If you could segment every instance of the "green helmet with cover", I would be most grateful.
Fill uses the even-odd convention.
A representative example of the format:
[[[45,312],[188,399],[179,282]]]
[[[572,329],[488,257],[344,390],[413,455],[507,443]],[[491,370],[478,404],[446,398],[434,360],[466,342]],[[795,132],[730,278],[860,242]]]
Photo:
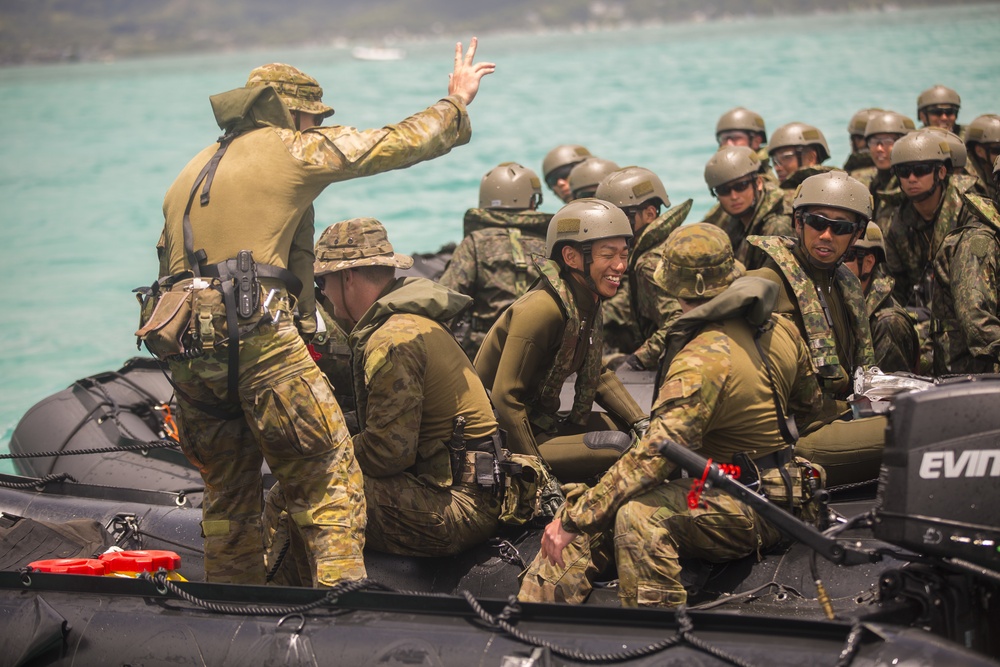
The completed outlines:
[[[899,136],[903,136],[916,129],[915,125],[912,119],[893,111],[887,110],[871,113],[866,124],[864,135],[866,139],[877,134],[891,134]]]
[[[953,169],[961,169],[965,167],[967,163],[968,152],[965,144],[959,136],[953,132],[943,128],[935,126],[928,126],[918,130],[918,132],[923,132],[930,133],[944,139],[948,144],[950,155],[950,162]]]
[[[710,159],[704,168],[704,178],[710,190],[714,192],[716,187],[745,176],[758,173],[761,165],[760,159],[756,151],[746,146],[722,146]]]
[[[696,300],[712,298],[724,291],[732,282],[744,274],[744,266],[735,259],[729,237],[722,229],[709,223],[700,222],[681,227],[669,236],[664,245],[662,258],[654,273],[654,279],[669,297]]]
[[[858,249],[878,255],[880,261],[884,261],[885,257],[885,247],[883,234],[881,229],[876,222],[868,221],[864,235],[855,242],[853,247]]]
[[[902,137],[895,141],[891,153],[891,164],[895,166],[901,164],[916,162],[938,162],[947,163],[951,161],[951,155],[948,142],[944,138],[928,132],[913,132]]]
[[[765,143],[767,141],[767,137],[765,125],[763,118],[755,112],[743,107],[736,107],[722,114],[717,122],[715,135],[717,140],[720,134],[727,131],[741,131],[761,134]]]
[[[612,172],[601,180],[594,195],[598,199],[608,201],[623,209],[637,207],[657,198],[663,206],[671,206],[668,194],[660,178],[650,170],[636,166],[630,166]]]
[[[537,175],[533,170],[514,162],[505,162],[490,170],[481,180],[479,195],[479,207],[485,209],[499,209],[524,210],[536,208],[542,201],[541,183]]]
[[[549,259],[556,259],[561,247],[567,243],[586,245],[601,239],[621,237],[631,239],[633,234],[630,222],[624,212],[617,206],[607,201],[594,198],[583,198],[568,203],[555,214],[549,222],[546,238],[546,252]]]
[[[975,144],[985,144],[1000,143],[1000,115],[994,114],[985,114],[976,118],[968,124],[966,132],[966,143],[968,147]]]
[[[548,152],[544,158],[542,166],[543,177],[548,185],[552,187],[557,179],[568,177],[569,172],[572,167],[587,158],[592,156],[591,152],[584,146],[575,144],[567,144],[557,146]]]
[[[938,106],[952,106],[958,109],[961,105],[961,99],[958,93],[954,90],[939,84],[925,90],[918,96],[917,105],[917,109],[918,113],[929,107]]]
[[[387,266],[402,269],[407,269],[413,266],[413,258],[406,255],[395,253],[382,223],[375,218],[355,218],[333,224],[322,233],[315,247],[314,275],[318,276],[364,266]]]
[[[814,175],[806,179],[800,184],[795,193],[792,206],[796,212],[801,208],[811,206],[833,207],[856,213],[863,224],[872,219],[874,204],[872,196],[866,186],[843,171],[835,170],[826,173]]]
[[[817,161],[821,163],[830,157],[830,150],[824,135],[817,127],[799,122],[792,122],[779,127],[772,135],[768,148],[769,154],[773,155],[777,150],[788,147],[803,148],[809,147],[817,151]]]
[[[274,88],[285,105],[291,111],[298,111],[314,114],[321,118],[325,118],[334,114],[334,109],[322,102],[323,90],[316,80],[293,66],[281,63],[271,63],[256,68],[250,72],[245,88],[252,88],[269,85]]]
[[[875,113],[885,111],[880,108],[867,108],[857,111],[852,117],[847,128],[849,135],[854,136],[864,136],[867,123],[870,117]]]
[[[574,198],[586,197],[591,196],[598,185],[607,175],[621,168],[615,162],[597,157],[589,157],[572,167],[568,180],[570,189]]]

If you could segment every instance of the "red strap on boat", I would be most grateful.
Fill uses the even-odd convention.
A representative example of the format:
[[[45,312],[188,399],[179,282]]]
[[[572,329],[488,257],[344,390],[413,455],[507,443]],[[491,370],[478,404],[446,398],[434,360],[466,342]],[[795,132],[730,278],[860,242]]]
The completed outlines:
[[[704,490],[704,486],[713,461],[710,457],[706,462],[706,466],[701,479],[693,482],[690,490],[687,496],[687,502],[689,509],[698,509],[701,504],[700,497]],[[716,464],[723,473],[738,480],[741,474],[741,470],[740,466],[734,464],[721,463]]]

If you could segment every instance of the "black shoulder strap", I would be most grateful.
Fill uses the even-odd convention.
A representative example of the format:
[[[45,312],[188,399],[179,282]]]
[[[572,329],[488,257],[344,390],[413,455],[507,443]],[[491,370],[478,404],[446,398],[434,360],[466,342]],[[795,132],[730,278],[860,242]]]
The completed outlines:
[[[219,138],[219,148],[202,169],[193,184],[184,213],[182,226],[185,255],[191,267],[191,271],[195,277],[201,277],[200,264],[207,258],[204,250],[194,251],[193,231],[191,226],[190,215],[195,194],[204,180],[200,200],[200,205],[205,207],[209,203],[211,186],[214,179],[214,175],[221,160],[231,143],[239,134],[234,132],[226,134]]]
[[[772,367],[768,356],[764,352],[759,342],[760,335],[773,328],[774,324],[772,320],[759,328],[753,337],[754,343],[760,357],[765,367],[778,420],[779,428],[783,438],[787,444],[793,447],[799,438],[797,427],[793,419],[786,417],[781,406],[773,377]]]

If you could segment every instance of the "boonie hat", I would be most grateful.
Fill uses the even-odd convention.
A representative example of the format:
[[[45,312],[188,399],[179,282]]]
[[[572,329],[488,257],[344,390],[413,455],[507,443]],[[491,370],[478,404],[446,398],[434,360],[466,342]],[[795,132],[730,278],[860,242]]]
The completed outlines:
[[[256,68],[250,73],[245,88],[253,88],[268,85],[274,88],[285,105],[291,111],[299,111],[315,114],[323,118],[333,115],[335,110],[322,102],[323,91],[317,80],[291,65],[280,63],[271,63]]]
[[[333,224],[323,232],[316,244],[315,251],[314,274],[317,276],[363,266],[387,266],[402,269],[411,268],[414,262],[411,256],[395,253],[382,223],[373,218],[355,218]]]
[[[731,283],[745,273],[744,265],[735,258],[729,237],[723,230],[712,224],[702,222],[683,226],[669,236],[664,246],[662,258],[654,273],[654,279],[664,290],[667,296],[692,300],[712,298],[724,291]]]

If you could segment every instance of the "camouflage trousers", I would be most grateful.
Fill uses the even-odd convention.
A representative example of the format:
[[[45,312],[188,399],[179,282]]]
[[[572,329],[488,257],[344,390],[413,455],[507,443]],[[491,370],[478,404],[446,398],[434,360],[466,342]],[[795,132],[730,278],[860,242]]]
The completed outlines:
[[[536,430],[535,436],[539,452],[552,471],[554,476],[563,483],[578,482],[600,477],[628,448],[631,442],[627,426],[617,423],[610,414],[602,412],[591,412],[585,425],[581,426],[567,422],[561,422],[552,433]]]
[[[693,510],[688,508],[687,497],[693,480],[683,479],[663,484],[625,503],[616,514],[614,532],[587,538],[582,535],[569,544],[562,553],[566,566],[560,569],[539,554],[524,574],[518,598],[522,601],[562,601],[574,603],[584,602],[592,589],[594,579],[606,566],[612,553],[617,565],[619,581],[619,597],[623,606],[658,606],[673,607],[687,602],[687,594],[680,580],[681,569],[680,558],[695,558],[717,563],[739,559],[772,547],[780,541],[780,533],[748,506],[720,491],[710,489],[701,495],[701,506]]]
[[[178,394],[180,439],[185,456],[200,470],[205,484],[203,519],[206,577],[211,582],[264,584],[265,578],[261,516],[263,501],[262,463],[265,459],[287,494],[290,515],[309,555],[310,584],[331,586],[342,580],[356,580],[366,576],[363,559],[365,512],[362,478],[344,420],[329,383],[313,361],[292,322],[282,322],[276,330],[270,326],[249,334],[240,340],[238,397],[228,397],[228,350],[224,348],[204,357],[170,364],[173,377],[182,393]],[[218,410],[240,415],[228,420],[209,414],[186,399]]]

